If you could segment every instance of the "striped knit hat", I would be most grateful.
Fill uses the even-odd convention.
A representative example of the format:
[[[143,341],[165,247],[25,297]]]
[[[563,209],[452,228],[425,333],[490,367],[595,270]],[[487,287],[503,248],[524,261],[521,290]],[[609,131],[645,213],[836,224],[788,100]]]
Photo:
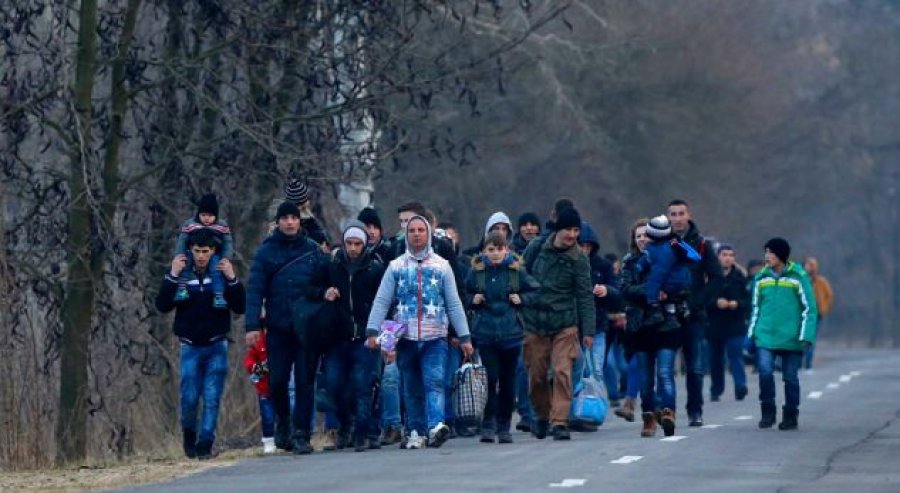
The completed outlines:
[[[671,233],[671,226],[668,218],[664,215],[660,215],[651,219],[648,223],[646,229],[646,234],[652,238],[663,238],[668,237]]]
[[[298,205],[301,205],[309,200],[309,190],[304,180],[297,178],[290,178],[284,185],[283,192],[284,190],[285,199]]]

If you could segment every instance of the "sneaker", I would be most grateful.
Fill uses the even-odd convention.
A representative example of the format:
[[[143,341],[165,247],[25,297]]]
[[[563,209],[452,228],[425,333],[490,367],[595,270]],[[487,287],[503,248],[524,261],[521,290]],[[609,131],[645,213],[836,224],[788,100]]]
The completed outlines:
[[[197,442],[196,449],[197,458],[200,460],[211,460],[214,456],[212,450],[213,442],[205,440],[200,440],[202,441]]]
[[[566,426],[564,425],[554,425],[551,432],[553,436],[553,440],[557,441],[570,440],[571,436]]]
[[[217,309],[227,309],[228,305],[222,293],[217,293],[214,297],[213,303],[213,307]]]
[[[597,432],[599,427],[595,424],[579,420],[570,421],[568,429],[572,431],[581,432]]]
[[[424,437],[419,436],[416,430],[413,430],[408,436],[404,437],[400,444],[400,448],[409,450],[414,449],[420,449],[425,447],[425,441]]]
[[[325,431],[325,434],[323,442],[323,451],[333,451],[338,449],[338,435],[337,430],[330,429]]]
[[[263,454],[272,454],[276,452],[276,448],[274,440],[274,437],[262,437],[263,450]]]
[[[433,428],[429,430],[428,447],[435,448],[441,447],[448,439],[450,430],[449,427],[442,422],[440,422]]]
[[[695,412],[693,413],[689,413],[689,427],[702,427],[703,423],[702,414]]]
[[[483,428],[481,435],[480,442],[485,443],[495,443],[495,432],[493,429]]]
[[[399,443],[403,441],[403,435],[399,428],[391,426],[386,428],[383,432],[381,437],[380,444],[384,446],[395,444]]]
[[[536,439],[545,439],[547,436],[549,428],[549,420],[541,419],[536,420],[534,428],[532,431],[532,433]]]
[[[177,290],[173,300],[176,302],[181,302],[185,301],[189,299],[189,293],[186,287],[180,286]]]
[[[467,424],[458,422],[453,426],[456,437],[470,438],[475,436],[475,434],[472,430]]]
[[[738,401],[742,401],[748,394],[748,388],[746,387],[739,387],[735,389],[735,399]]]
[[[183,429],[183,450],[187,458],[193,459],[197,457],[196,431],[191,429]]]
[[[526,418],[522,418],[516,425],[516,430],[528,433],[532,431],[532,421]]]
[[[676,416],[675,411],[668,408],[663,408],[661,415],[660,424],[666,437],[673,436],[675,432]]]
[[[513,439],[511,433],[508,431],[501,431],[497,433],[498,443],[501,444],[513,444]]]

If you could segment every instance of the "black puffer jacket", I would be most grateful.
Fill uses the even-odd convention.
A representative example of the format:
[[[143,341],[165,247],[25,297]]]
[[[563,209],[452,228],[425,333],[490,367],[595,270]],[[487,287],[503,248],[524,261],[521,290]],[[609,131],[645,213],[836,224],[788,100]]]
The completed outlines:
[[[191,271],[181,274],[187,279],[188,299],[182,302],[175,303],[174,298],[178,285],[178,280],[167,274],[163,280],[160,290],[154,303],[160,312],[165,313],[175,310],[174,332],[182,341],[195,346],[204,346],[222,339],[229,332],[232,312],[239,314],[244,314],[246,300],[244,287],[238,279],[226,283],[224,297],[228,305],[228,309],[218,309],[213,307],[214,295],[210,277],[204,274],[202,281]]]
[[[321,289],[324,295],[324,290],[330,287],[336,287],[341,295],[335,302],[339,307],[333,329],[339,333],[342,340],[354,340],[366,337],[366,324],[385,269],[384,265],[366,249],[357,262],[351,262],[343,249],[339,249],[329,263],[322,268],[313,283]]]
[[[707,316],[706,309],[709,305],[710,300],[714,300],[714,295],[721,285],[723,276],[721,267],[716,256],[713,245],[702,237],[695,223],[691,220],[689,229],[682,239],[702,255],[701,261],[690,264],[692,279],[691,293],[688,299],[692,318],[705,320]]]

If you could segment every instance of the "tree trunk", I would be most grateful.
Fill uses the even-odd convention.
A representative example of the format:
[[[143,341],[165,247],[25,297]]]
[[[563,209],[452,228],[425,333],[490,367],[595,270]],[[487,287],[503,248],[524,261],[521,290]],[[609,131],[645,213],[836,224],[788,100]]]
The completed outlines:
[[[95,253],[92,241],[92,215],[88,195],[90,191],[87,186],[91,144],[92,91],[95,73],[97,34],[97,0],[83,0],[80,5],[75,88],[76,148],[71,150],[71,168],[68,180],[70,199],[67,263],[68,275],[62,313],[63,330],[60,346],[61,361],[60,374],[60,404],[57,425],[57,462],[64,463],[83,460],[86,456],[87,428],[85,407],[89,393],[88,370],[88,346],[95,295],[95,281],[90,267]]]

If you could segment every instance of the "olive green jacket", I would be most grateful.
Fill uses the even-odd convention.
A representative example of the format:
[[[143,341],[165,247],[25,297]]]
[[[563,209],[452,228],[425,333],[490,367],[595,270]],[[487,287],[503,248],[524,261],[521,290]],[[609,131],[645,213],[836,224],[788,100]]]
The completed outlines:
[[[523,255],[527,270],[538,282],[541,286],[533,304],[523,309],[523,318],[526,332],[547,336],[555,334],[568,327],[579,326],[581,335],[594,336],[596,331],[595,313],[592,290],[590,265],[588,257],[582,253],[577,244],[567,250],[559,250],[553,247],[555,232],[544,239],[538,238],[530,242]]]

